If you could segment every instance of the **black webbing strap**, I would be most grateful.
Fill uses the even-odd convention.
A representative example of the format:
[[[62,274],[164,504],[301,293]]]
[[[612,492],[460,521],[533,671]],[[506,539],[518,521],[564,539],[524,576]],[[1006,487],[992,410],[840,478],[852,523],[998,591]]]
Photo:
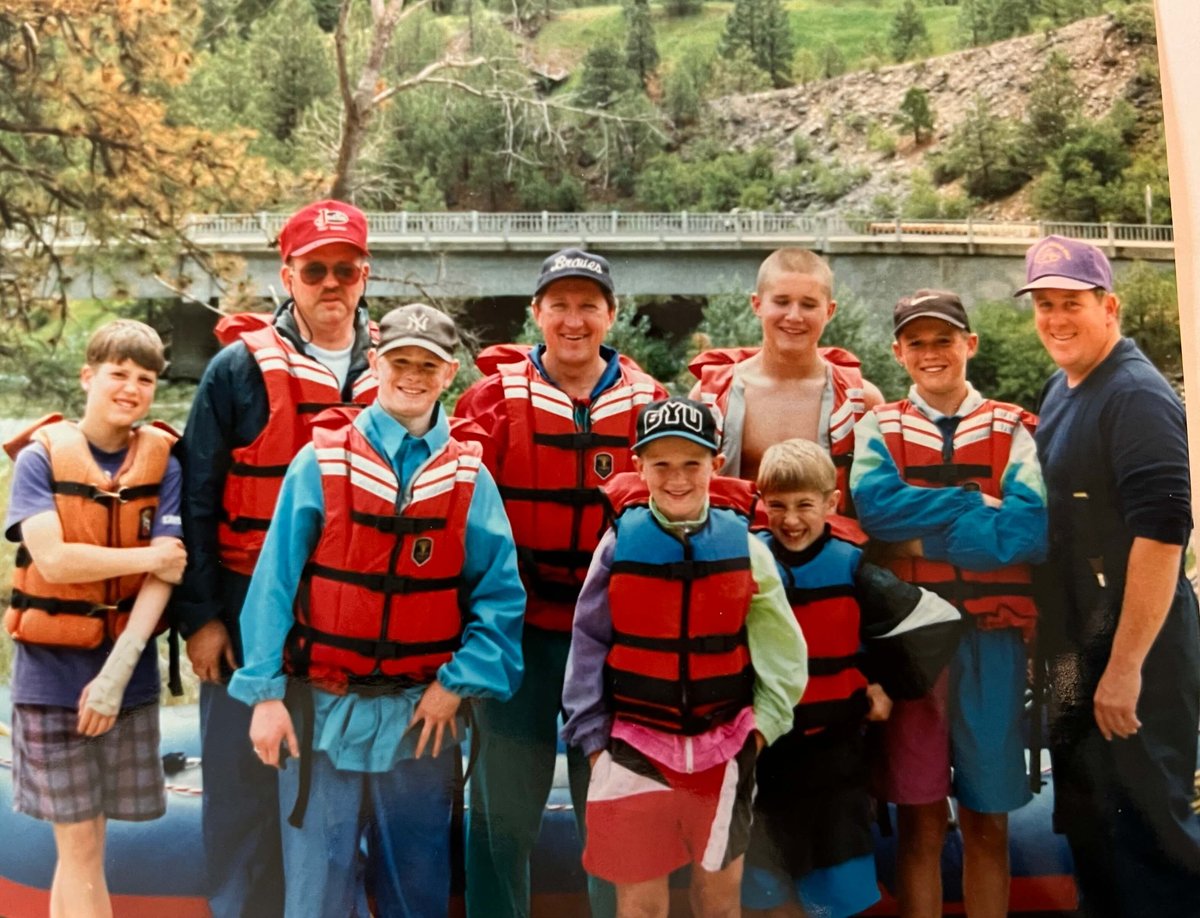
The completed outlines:
[[[50,488],[53,493],[68,496],[80,497],[99,502],[113,501],[119,503],[126,503],[158,495],[160,489],[160,483],[147,484],[128,487],[120,487],[113,491],[107,491],[97,486],[80,482],[60,481],[53,481]]]
[[[824,600],[855,595],[855,586],[851,584],[837,584],[820,587],[799,587],[789,586],[785,588],[787,599],[790,605],[795,606],[809,604]]]
[[[576,507],[599,505],[606,501],[600,488],[580,488],[548,489],[522,488],[501,486],[499,490],[504,501],[516,500],[540,503],[548,503]]]
[[[315,709],[312,690],[308,683],[294,679],[288,679],[285,701],[292,700],[289,709],[298,708],[301,721],[300,754],[297,797],[291,813],[288,818],[288,823],[295,828],[302,828],[311,791]]]
[[[613,562],[611,570],[612,574],[618,573],[672,581],[690,581],[726,573],[750,570],[751,564],[749,557],[712,560],[683,560],[660,564],[625,560]]]
[[[236,532],[261,531],[266,532],[269,528],[270,520],[266,519],[249,517],[242,517],[238,517],[227,521],[227,524],[232,531]]]
[[[167,640],[168,646],[168,688],[172,696],[179,697],[183,695],[183,688],[181,678],[180,645],[178,629],[173,625],[169,629]]]
[[[904,471],[904,477],[906,481],[918,480],[943,485],[955,485],[968,480],[978,478],[989,478],[993,475],[991,465],[952,463],[935,465],[907,466]]]
[[[445,653],[454,653],[461,645],[461,636],[456,636],[436,641],[408,642],[351,637],[322,631],[298,621],[293,627],[296,637],[354,653],[378,661],[383,661]],[[387,690],[379,694],[394,694],[408,686],[398,684],[398,680],[385,677],[384,681],[376,678],[372,683],[363,683],[361,694],[372,694],[366,687],[370,684],[386,685]],[[350,686],[350,691],[359,691],[354,686]]]
[[[288,469],[287,464],[267,466],[253,465],[241,462],[234,462],[230,467],[229,474],[253,478],[282,478]]]
[[[104,605],[82,600],[67,600],[36,596],[25,593],[18,589],[13,589],[10,602],[11,607],[20,611],[35,609],[46,612],[51,615],[64,614],[92,617],[104,616],[111,612],[128,612],[133,608],[134,597],[124,599],[114,605]]]
[[[351,520],[356,523],[373,528],[382,533],[396,535],[414,535],[445,528],[447,521],[443,518],[418,518],[390,515],[369,514],[355,510],[351,510]]]
[[[809,657],[808,662],[808,676],[833,676],[856,667],[862,662],[864,655],[857,653],[835,657]]]
[[[600,448],[628,448],[630,444],[628,437],[598,434],[590,432],[577,432],[568,434],[557,434],[535,433],[533,439],[535,444],[566,450],[577,451]]]
[[[306,580],[316,577],[362,587],[373,592],[406,595],[415,593],[443,591],[459,588],[461,577],[423,578],[395,574],[369,573],[341,569],[310,562],[305,566],[302,577]]]
[[[337,402],[323,403],[301,402],[296,405],[296,413],[305,414],[313,414],[321,412],[331,408],[353,408],[360,409],[364,406],[355,402]]]
[[[577,550],[534,549],[518,548],[518,558],[523,565],[543,565],[567,569],[589,568],[593,556],[593,552]]]
[[[633,648],[679,654],[685,653],[698,654],[718,654],[732,652],[746,645],[747,635],[744,625],[738,632],[731,634],[699,636],[665,637],[655,637],[626,633],[614,629],[613,636],[614,643]]]

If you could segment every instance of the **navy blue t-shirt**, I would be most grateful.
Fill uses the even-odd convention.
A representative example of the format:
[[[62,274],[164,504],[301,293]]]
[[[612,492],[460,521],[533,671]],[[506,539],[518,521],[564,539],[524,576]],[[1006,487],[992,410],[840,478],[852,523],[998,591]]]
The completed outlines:
[[[12,702],[76,708],[81,691],[99,672],[112,645],[108,642],[93,650],[42,647],[15,642],[16,650],[12,682]],[[5,526],[5,536],[9,541],[20,542],[20,523],[43,512],[56,512],[55,500],[50,488],[51,480],[49,456],[41,444],[34,442],[18,453],[14,469],[10,501]],[[160,490],[151,537],[183,537],[179,514],[181,470],[178,461],[171,456]],[[156,642],[150,640],[136,667],[124,695],[122,710],[157,700],[160,693]],[[127,452],[107,453],[89,444],[95,460],[105,473],[111,475],[119,470]]]

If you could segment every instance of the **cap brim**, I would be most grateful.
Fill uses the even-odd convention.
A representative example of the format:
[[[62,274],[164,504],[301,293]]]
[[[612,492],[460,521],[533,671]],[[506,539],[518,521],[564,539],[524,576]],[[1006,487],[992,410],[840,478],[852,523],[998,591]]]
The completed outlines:
[[[1019,296],[1034,289],[1060,289],[1077,291],[1097,289],[1100,285],[1063,276],[1047,275],[1030,282],[1015,292],[1013,296]]]
[[[304,255],[320,247],[331,244],[340,243],[345,243],[357,249],[365,255],[369,256],[369,250],[355,241],[344,236],[332,236],[318,239],[308,243],[291,251],[287,258]]]
[[[575,278],[591,281],[599,288],[607,300],[611,303],[615,297],[614,291],[611,287],[607,286],[592,273],[581,271],[568,271],[545,279],[535,288],[534,299],[538,297],[551,285],[560,280]]]
[[[916,313],[906,317],[898,324],[894,325],[894,333],[898,332],[908,324],[917,319],[924,318],[932,318],[937,319],[965,331],[969,331],[969,326],[958,321],[942,313],[934,311]]]
[[[392,340],[385,345],[378,346],[376,350],[377,358],[400,347],[409,346],[414,346],[422,348],[448,362],[454,362],[454,356],[443,348],[426,339],[413,337],[405,337]]]
[[[704,447],[714,453],[720,452],[717,446],[697,434],[674,430],[652,433],[635,442],[632,448],[633,452],[639,450],[655,440],[672,437],[688,440]]]

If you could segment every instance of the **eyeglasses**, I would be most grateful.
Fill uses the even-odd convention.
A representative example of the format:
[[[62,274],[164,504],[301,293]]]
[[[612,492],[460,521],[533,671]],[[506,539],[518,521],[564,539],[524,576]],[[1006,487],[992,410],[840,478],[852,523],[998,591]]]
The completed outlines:
[[[362,275],[365,266],[346,262],[339,262],[329,266],[321,262],[306,262],[298,271],[300,277],[305,284],[310,285],[322,284],[330,270],[338,283],[344,286],[348,286],[358,282]]]

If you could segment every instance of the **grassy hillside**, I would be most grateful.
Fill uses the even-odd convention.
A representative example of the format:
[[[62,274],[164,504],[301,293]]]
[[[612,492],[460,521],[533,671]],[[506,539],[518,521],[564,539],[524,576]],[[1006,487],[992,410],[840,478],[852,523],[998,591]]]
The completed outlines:
[[[838,47],[852,71],[871,55],[872,40],[886,50],[890,26],[901,0],[785,0],[798,50],[816,52],[831,41]],[[620,3],[560,11],[540,32],[533,43],[539,57],[572,66],[582,59],[588,49],[605,40],[624,45],[626,28]],[[730,2],[706,2],[701,13],[685,17],[671,18],[656,4],[652,14],[664,73],[686,57],[713,53],[723,31],[725,19],[734,4]],[[921,10],[931,38],[933,55],[957,49],[957,6],[921,6]]]

